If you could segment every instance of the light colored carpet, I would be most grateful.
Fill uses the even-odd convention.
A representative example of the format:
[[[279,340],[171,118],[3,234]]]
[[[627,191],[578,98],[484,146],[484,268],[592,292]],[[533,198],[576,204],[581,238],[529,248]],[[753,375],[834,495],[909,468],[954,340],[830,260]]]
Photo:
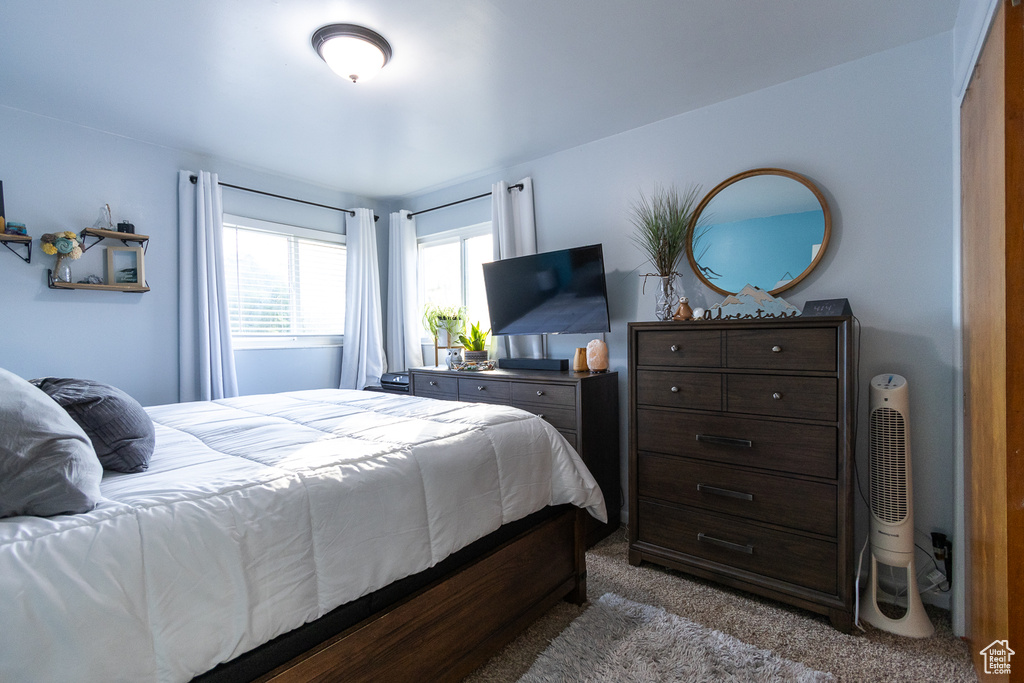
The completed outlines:
[[[804,683],[834,680],[831,675],[817,671],[746,644],[726,634],[708,629],[662,609],[624,599],[612,593],[606,593],[570,624],[537,659],[518,683],[594,683],[608,681],[629,681],[639,683],[706,681],[726,681],[758,683],[765,681],[790,681]]]
[[[636,602],[661,608],[696,623],[815,670],[831,673],[838,682],[905,682],[938,681],[956,683],[976,681],[967,644],[952,633],[948,612],[926,606],[937,633],[929,639],[910,639],[867,627],[867,633],[844,634],[831,627],[827,618],[800,609],[730,589],[647,563],[635,568],[627,563],[628,547],[623,529],[587,552],[588,593],[592,600],[610,592]],[[524,675],[541,653],[587,606],[559,603],[529,629],[468,678],[466,683],[514,683]]]

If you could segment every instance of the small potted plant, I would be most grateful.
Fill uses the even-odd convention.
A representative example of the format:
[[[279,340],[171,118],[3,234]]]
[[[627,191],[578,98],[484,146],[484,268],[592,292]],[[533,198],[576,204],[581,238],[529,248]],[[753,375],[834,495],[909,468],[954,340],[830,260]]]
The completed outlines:
[[[466,319],[466,307],[452,306],[442,306],[428,303],[425,307],[422,321],[425,328],[435,340],[435,345],[440,348],[451,347],[465,331]]]
[[[479,363],[487,360],[488,352],[486,348],[486,341],[491,329],[482,332],[479,321],[475,324],[471,325],[470,332],[468,336],[464,334],[459,336],[460,342],[465,349],[464,358],[466,362],[474,362]]]

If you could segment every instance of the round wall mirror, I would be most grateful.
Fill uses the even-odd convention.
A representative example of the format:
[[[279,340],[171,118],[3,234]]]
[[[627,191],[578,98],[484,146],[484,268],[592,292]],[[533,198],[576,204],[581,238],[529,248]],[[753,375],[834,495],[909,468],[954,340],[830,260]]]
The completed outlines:
[[[696,209],[696,226],[687,245],[687,257],[695,273],[704,284],[721,294],[736,294],[748,283],[774,295],[792,287],[806,277],[820,261],[827,247],[831,231],[831,218],[826,200],[814,183],[800,175],[783,169],[761,168],[738,174],[722,182],[706,195]]]

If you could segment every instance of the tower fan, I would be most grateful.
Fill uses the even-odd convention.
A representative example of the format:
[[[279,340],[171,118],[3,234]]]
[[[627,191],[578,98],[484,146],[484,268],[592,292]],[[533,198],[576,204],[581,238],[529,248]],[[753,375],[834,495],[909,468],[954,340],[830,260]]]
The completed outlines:
[[[932,636],[934,629],[923,607],[916,579],[909,414],[908,386],[905,377],[893,374],[874,376],[870,384],[869,419],[870,447],[870,518],[869,539],[871,554],[870,575],[861,616],[868,623],[877,628],[901,635],[920,638]],[[895,569],[904,569],[906,574],[906,610],[900,618],[889,618],[879,610],[879,601],[895,605],[902,600],[879,587],[879,564]]]

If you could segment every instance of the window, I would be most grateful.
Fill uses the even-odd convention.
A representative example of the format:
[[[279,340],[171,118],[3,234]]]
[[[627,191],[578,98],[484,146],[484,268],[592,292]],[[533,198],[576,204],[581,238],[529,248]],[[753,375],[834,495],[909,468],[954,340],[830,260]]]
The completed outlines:
[[[472,323],[480,321],[486,330],[489,325],[489,317],[484,286],[482,264],[493,260],[493,252],[490,221],[472,226],[423,237],[418,240],[419,310],[429,303],[447,306],[466,306],[468,319]]]
[[[233,342],[236,348],[340,345],[344,334],[346,253],[343,235],[224,214],[224,242],[228,308]]]

